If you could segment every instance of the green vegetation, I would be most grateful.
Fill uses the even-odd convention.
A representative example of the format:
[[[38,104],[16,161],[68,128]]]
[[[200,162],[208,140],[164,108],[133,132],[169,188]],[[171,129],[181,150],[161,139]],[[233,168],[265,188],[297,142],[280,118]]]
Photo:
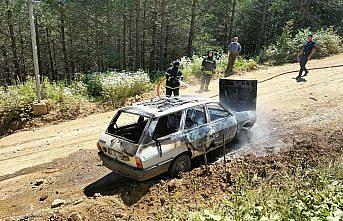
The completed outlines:
[[[158,72],[166,69],[169,63],[183,56],[203,56],[209,48],[218,52],[227,50],[227,46],[233,36],[238,36],[243,49],[242,54],[245,58],[257,57],[261,51],[272,44],[278,46],[274,52],[266,58],[284,53],[277,44],[277,40],[282,34],[288,21],[293,21],[292,36],[296,35],[301,30],[306,30],[310,27],[310,31],[317,34],[322,28],[329,27],[342,37],[342,30],[343,4],[341,0],[312,1],[282,0],[217,0],[214,5],[213,1],[183,0],[124,0],[60,1],[47,0],[34,4],[39,60],[41,73],[48,77],[50,81],[75,80],[75,73],[104,72],[114,69],[135,71],[141,69],[147,72]],[[0,2],[0,85],[6,85],[16,84],[18,80],[24,82],[28,77],[33,75],[33,67],[29,21],[26,0],[5,0]],[[329,42],[334,49],[337,45],[337,40]],[[299,36],[299,44],[306,39]]]
[[[308,29],[301,30],[294,35],[292,33],[294,32],[293,27],[293,22],[288,22],[279,38],[277,38],[276,43],[270,45],[267,49],[262,51],[259,56],[260,62],[266,62],[279,64],[282,63],[296,61],[297,54],[302,46],[308,34],[312,33],[317,44],[317,50],[315,54],[314,53],[314,58],[324,57],[330,55],[338,53],[343,49],[343,44],[342,38],[336,33],[332,27],[325,30],[323,29],[313,32]]]
[[[185,215],[179,213],[179,218],[187,220],[202,221],[206,220],[210,221],[233,220],[242,221],[247,220],[263,220],[268,221],[275,220],[317,220],[338,221],[343,219],[343,159],[332,163],[323,163],[316,167],[309,167],[304,169],[299,166],[293,174],[280,171],[274,175],[274,179],[265,179],[256,188],[255,177],[251,178],[246,172],[242,171],[238,177],[235,191],[227,195],[224,199],[221,204],[217,205],[210,209],[205,209],[202,211],[190,212]]]
[[[194,55],[191,61],[189,58],[184,57],[181,59],[182,69],[185,80],[190,80],[195,78],[199,79],[202,75],[201,68],[202,60],[203,62],[203,57],[195,56]],[[235,64],[234,69],[237,72],[246,71],[250,71],[256,69],[257,69],[257,61],[253,59],[248,59],[248,60],[240,56],[238,56],[238,57]],[[222,55],[216,57],[217,66],[216,73],[218,75],[224,72],[227,66],[228,61],[228,57],[226,53]]]
[[[91,75],[84,76],[79,80],[68,83],[61,81],[57,83],[53,82],[49,82],[47,78],[42,79],[41,90],[42,99],[47,100],[50,108],[57,113],[63,113],[73,115],[77,115],[81,105],[87,105],[91,102],[95,102],[101,104],[108,104],[113,107],[117,107],[123,105],[128,98],[136,95],[140,95],[152,89],[147,74],[142,72],[132,73],[123,73],[109,72],[107,73],[95,73]],[[32,102],[36,99],[35,88],[35,83],[34,79],[29,79],[25,83],[9,87],[5,90],[4,86],[0,88],[0,136],[12,130],[19,129],[32,118]]]

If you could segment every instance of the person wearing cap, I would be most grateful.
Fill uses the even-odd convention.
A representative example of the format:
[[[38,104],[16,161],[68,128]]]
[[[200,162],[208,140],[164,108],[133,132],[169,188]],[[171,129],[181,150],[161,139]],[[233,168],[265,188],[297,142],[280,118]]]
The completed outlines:
[[[295,78],[298,79],[302,77],[302,74],[304,71],[305,73],[303,76],[306,76],[309,72],[306,68],[307,61],[308,62],[311,58],[314,53],[315,53],[316,49],[316,44],[313,40],[313,36],[314,35],[310,34],[307,36],[307,40],[303,45],[300,51],[297,56],[297,58],[300,64],[300,70],[298,76]]]
[[[228,60],[228,64],[227,68],[225,72],[225,78],[233,72],[233,67],[235,63],[236,59],[238,55],[241,51],[242,48],[241,47],[240,43],[238,43],[238,37],[234,37],[232,42],[228,45],[228,55],[229,59]]]
[[[213,53],[212,51],[208,51],[207,55],[208,56],[203,59],[202,64],[201,71],[202,69],[202,76],[200,88],[200,92],[206,91],[206,92],[210,90],[208,88],[213,75],[215,72],[216,66],[216,62],[214,58]]]
[[[166,76],[166,96],[172,96],[172,94],[175,96],[179,96],[180,82],[183,78],[182,73],[180,69],[180,62],[178,61],[174,61],[173,64],[173,66],[167,69]]]

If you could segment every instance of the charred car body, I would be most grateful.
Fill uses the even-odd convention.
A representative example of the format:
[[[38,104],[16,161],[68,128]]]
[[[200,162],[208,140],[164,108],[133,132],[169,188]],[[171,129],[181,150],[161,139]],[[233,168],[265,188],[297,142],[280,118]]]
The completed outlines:
[[[173,176],[180,172],[191,169],[191,159],[213,150],[223,145],[223,140],[227,143],[234,139],[237,134],[242,130],[250,129],[256,121],[256,81],[237,81],[220,79],[220,103],[207,99],[185,96],[166,98],[156,98],[120,109],[116,114],[105,132],[100,137],[98,143],[99,155],[105,166],[123,176],[140,181],[146,180],[163,173],[168,172]]]

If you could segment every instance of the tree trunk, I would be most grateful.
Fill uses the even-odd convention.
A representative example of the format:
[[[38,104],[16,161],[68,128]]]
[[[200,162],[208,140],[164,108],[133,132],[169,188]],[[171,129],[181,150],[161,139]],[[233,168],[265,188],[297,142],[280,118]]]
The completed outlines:
[[[226,12],[224,30],[224,36],[223,49],[224,53],[226,53],[228,52],[228,48],[227,46],[231,37],[229,31],[231,22],[232,14],[232,0],[228,0],[227,3],[226,8]]]
[[[135,65],[134,69],[141,68],[141,17],[141,4],[140,0],[135,0],[136,21],[135,40]]]
[[[198,2],[198,0],[192,0],[191,15],[191,21],[189,33],[188,40],[187,51],[187,55],[190,59],[192,57],[193,53],[193,42],[195,35],[195,26],[196,14],[196,10]]]
[[[122,69],[128,70],[127,69],[127,63],[126,56],[127,58],[126,47],[126,34],[127,30],[126,23],[126,15],[124,10],[123,15],[123,32],[122,39],[123,45],[122,50],[123,48],[123,54],[122,59],[123,57],[123,62]]]
[[[12,50],[12,54],[14,67],[15,79],[18,79],[20,76],[20,69],[18,56],[17,51],[16,40],[15,35],[13,18],[13,14],[9,0],[5,0],[7,9],[6,15],[7,21],[7,25],[9,33],[10,41],[10,45]]]
[[[46,27],[46,32],[47,46],[49,58],[50,70],[49,74],[50,80],[54,81],[55,79],[56,81],[55,75],[55,71],[53,59],[52,55],[50,39],[50,34],[49,29],[50,28]]]
[[[131,70],[133,68],[134,64],[133,65],[134,61],[133,56],[134,52],[133,49],[134,51],[133,42],[133,32],[132,28],[133,24],[132,20],[133,16],[133,12],[131,9],[128,23],[129,29],[129,36],[128,38],[129,42],[128,47],[129,45],[128,52],[128,57],[129,61],[128,59],[130,65],[129,68]]]
[[[61,40],[62,48],[64,59],[64,66],[65,72],[64,77],[68,79],[69,73],[68,56],[66,44],[65,27],[65,15],[64,8],[65,7],[61,6],[60,13],[60,22]]]
[[[25,50],[25,45],[23,35],[23,27],[22,22],[21,20],[19,24],[20,42],[20,65],[21,77],[21,81],[26,81],[27,77],[26,63]]]
[[[5,87],[5,91],[7,88],[7,84],[8,86],[11,82],[11,76],[10,72],[9,63],[7,57],[8,59],[8,53],[7,53],[5,45],[2,45],[0,49],[1,49],[4,62],[3,66],[2,81],[2,85],[6,86]]]
[[[166,30],[166,0],[162,0],[161,3],[161,25],[160,40],[159,57],[159,70],[163,70],[165,65],[165,48]]]
[[[152,49],[150,55],[150,62],[149,67],[150,65],[150,70],[156,70],[157,68],[157,59],[156,59],[158,51],[157,34],[157,17],[157,13],[155,10],[153,13],[155,18],[153,22],[152,33]]]
[[[229,32],[229,36],[228,36],[230,40],[231,40],[233,32],[234,21],[235,17],[236,9],[236,0],[232,0],[232,5],[231,9],[232,7],[230,22]]]
[[[262,47],[264,40],[265,42],[266,30],[267,17],[268,11],[268,0],[263,0],[262,5],[262,7],[260,25],[257,42],[256,51],[258,53],[259,53]]]
[[[144,1],[143,12],[143,27],[142,42],[141,59],[141,63],[144,70],[146,69],[146,62],[145,58],[146,46],[146,27],[147,29],[146,25],[147,23],[146,19],[147,1]]]

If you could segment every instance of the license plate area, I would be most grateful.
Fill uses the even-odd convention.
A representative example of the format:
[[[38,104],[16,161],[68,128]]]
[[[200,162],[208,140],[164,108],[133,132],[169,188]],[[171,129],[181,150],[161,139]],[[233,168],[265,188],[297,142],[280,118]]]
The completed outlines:
[[[108,154],[112,156],[112,157],[116,159],[120,159],[125,161],[129,161],[129,157],[124,154],[109,148],[108,150]]]
[[[112,156],[110,157],[114,157],[112,158],[117,159],[116,151],[113,150],[108,148],[108,154]]]

